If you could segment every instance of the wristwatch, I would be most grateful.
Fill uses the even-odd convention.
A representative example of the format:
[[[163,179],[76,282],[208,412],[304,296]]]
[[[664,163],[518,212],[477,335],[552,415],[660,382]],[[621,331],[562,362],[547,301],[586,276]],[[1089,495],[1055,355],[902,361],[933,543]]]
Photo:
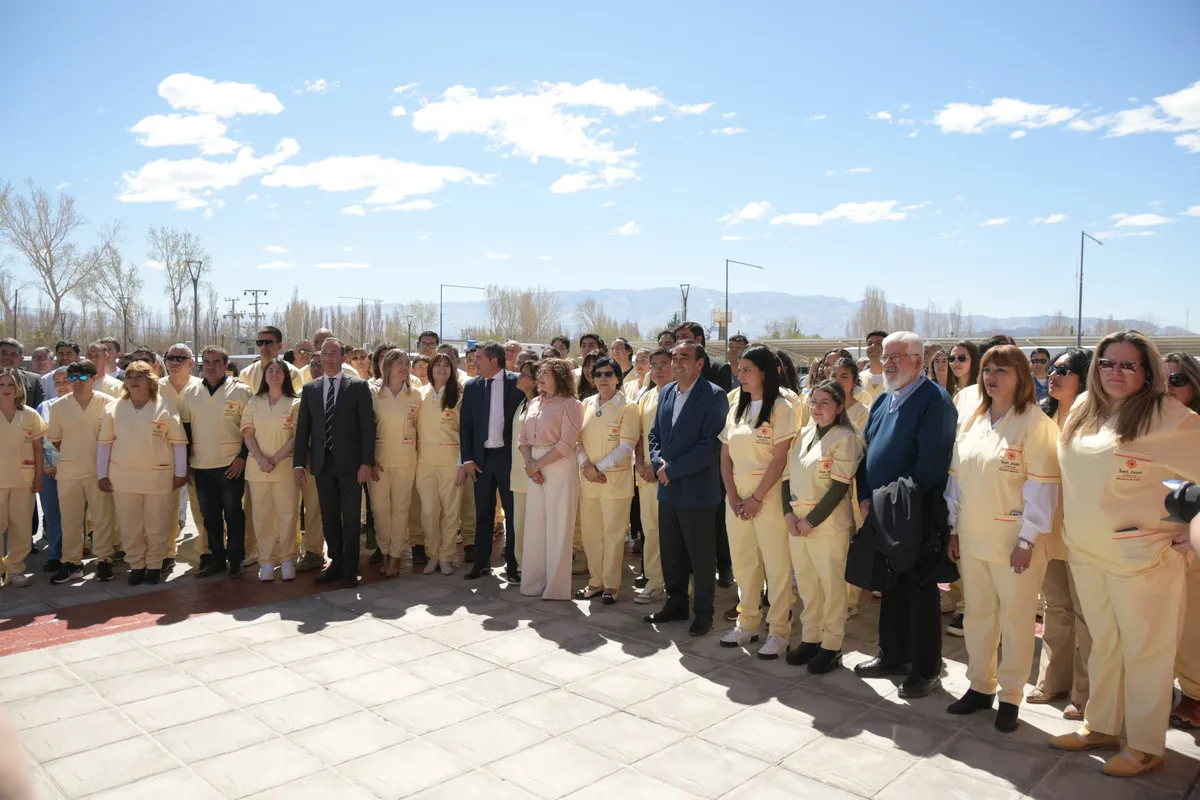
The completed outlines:
[[[1034,543],[1022,538],[1018,538],[1017,547],[1023,550],[1028,551],[1034,549]]]

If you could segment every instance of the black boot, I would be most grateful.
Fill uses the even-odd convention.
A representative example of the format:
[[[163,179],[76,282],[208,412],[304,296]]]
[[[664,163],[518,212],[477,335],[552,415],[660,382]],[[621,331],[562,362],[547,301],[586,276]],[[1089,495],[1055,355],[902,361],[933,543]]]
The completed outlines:
[[[992,708],[995,699],[995,695],[988,695],[969,688],[966,693],[958,700],[953,703],[947,708],[947,712],[954,715],[966,715]]]
[[[802,666],[809,663],[820,651],[820,645],[817,643],[802,643],[797,647],[789,650],[786,654],[785,659],[786,663],[792,666]]]
[[[424,545],[416,545],[412,547],[412,561],[414,566],[427,564],[429,559]]]
[[[131,586],[136,586],[141,584],[144,582],[146,574],[146,569],[142,568],[140,569],[132,569],[129,574],[128,579],[128,584]]]
[[[149,585],[157,585],[160,581],[161,573],[161,569],[147,569],[145,572],[145,583]]]
[[[1019,707],[1015,704],[1004,702],[999,702],[997,716],[995,722],[995,727],[999,732],[1006,733],[1010,733],[1014,731],[1018,728],[1018,715]]]
[[[832,650],[820,648],[807,664],[808,670],[811,674],[825,674],[830,672],[842,665],[842,654],[840,650]]]

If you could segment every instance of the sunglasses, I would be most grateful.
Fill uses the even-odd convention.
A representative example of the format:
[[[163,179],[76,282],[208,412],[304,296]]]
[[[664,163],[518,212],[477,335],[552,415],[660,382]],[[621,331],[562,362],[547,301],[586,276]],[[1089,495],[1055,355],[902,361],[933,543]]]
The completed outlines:
[[[1043,365],[1049,363],[1049,358],[1034,358],[1030,360],[1032,365]]]
[[[306,354],[311,355],[314,350],[302,348],[295,351],[300,354]]]
[[[169,355],[165,357],[165,361],[172,363],[182,363],[190,360],[189,357],[180,355]]]
[[[969,354],[960,354],[956,356],[954,355],[948,355],[948,361],[952,363],[954,362],[965,363],[969,360]]]
[[[1064,377],[1075,372],[1072,369],[1066,365],[1054,365],[1056,366],[1049,367],[1047,371],[1048,375],[1055,375],[1060,377]]]
[[[616,376],[615,372],[608,370],[604,370],[602,371],[593,371],[592,375],[594,379],[607,378],[615,378]]]
[[[91,376],[85,374],[81,375],[68,375],[66,379],[70,382],[87,382]]]
[[[1111,371],[1118,369],[1122,372],[1130,373],[1135,372],[1143,366],[1139,362],[1131,361],[1115,361],[1104,358],[1097,358],[1096,363],[1097,367],[1102,371]]]
[[[1173,387],[1177,388],[1181,388],[1185,386],[1190,382],[1188,376],[1183,373],[1175,373],[1168,376],[1168,384]]]

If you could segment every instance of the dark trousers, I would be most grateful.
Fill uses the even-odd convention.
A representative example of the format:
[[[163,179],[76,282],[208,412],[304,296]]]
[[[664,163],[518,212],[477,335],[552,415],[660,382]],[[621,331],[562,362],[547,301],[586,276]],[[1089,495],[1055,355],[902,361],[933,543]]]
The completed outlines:
[[[891,664],[911,663],[910,677],[920,679],[929,678],[940,675],[942,664],[942,635],[939,587],[935,581],[918,582],[906,574],[901,574],[899,587],[882,593],[879,620],[880,658]]]
[[[515,544],[513,498],[510,482],[511,466],[511,450],[499,449],[484,450],[484,457],[474,483],[474,499],[476,512],[475,551],[475,566],[483,570],[490,565],[494,528],[496,497],[499,493],[505,517],[505,544],[504,553],[506,569],[516,572]]]
[[[721,570],[732,572],[732,561],[726,524],[725,503],[721,502],[717,506],[715,512],[716,567]],[[724,484],[721,480],[721,498],[726,496]]]
[[[639,488],[635,485],[630,511],[630,529],[631,537],[636,539],[639,535],[644,537],[644,532],[642,526],[640,512],[640,503]]]
[[[215,563],[241,564],[245,556],[245,514],[243,508],[245,485],[244,475],[233,480],[224,476],[228,466],[209,469],[194,469],[194,473],[198,504],[202,513],[211,558]],[[270,553],[263,553],[260,557],[269,559]],[[226,531],[229,540],[226,547]]]
[[[360,522],[362,495],[362,487],[355,472],[340,476],[331,464],[315,476],[325,540],[331,563],[328,569],[332,575],[347,578],[357,577],[360,553]]]
[[[659,501],[660,546],[663,572],[667,598],[664,610],[687,611],[689,574],[693,577],[694,589],[692,605],[696,618],[712,619],[714,610],[716,555],[715,513],[712,507],[683,508],[666,501]]]

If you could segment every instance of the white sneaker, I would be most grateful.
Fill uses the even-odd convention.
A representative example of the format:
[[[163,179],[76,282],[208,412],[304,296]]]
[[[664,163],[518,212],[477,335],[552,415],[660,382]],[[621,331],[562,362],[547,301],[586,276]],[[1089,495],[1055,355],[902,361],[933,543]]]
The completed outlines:
[[[847,609],[847,618],[851,618],[856,617],[859,613],[858,607],[854,606],[849,606]]]
[[[283,581],[290,581],[295,579],[296,575],[296,569],[294,561],[291,558],[283,562],[281,566],[281,577]]]
[[[263,582],[273,582],[274,568],[270,563],[262,563],[258,572],[258,579]]]
[[[439,567],[439,561],[435,558],[431,558],[423,570],[423,575],[430,575],[436,573]]]
[[[634,599],[635,603],[642,604],[648,604],[660,601],[665,598],[665,591],[646,587],[636,593]]]
[[[744,647],[749,644],[758,641],[759,637],[757,633],[743,629],[736,624],[735,627],[720,639],[720,645],[723,647]]]
[[[773,660],[786,653],[788,648],[788,640],[784,637],[769,635],[767,641],[757,652],[757,658],[767,660]]]
[[[448,576],[453,575],[455,571],[455,567],[453,563],[444,561],[440,562],[440,568],[443,575]]]
[[[32,578],[28,575],[24,573],[14,573],[9,574],[8,584],[17,588],[24,588],[29,587],[32,583]]]

